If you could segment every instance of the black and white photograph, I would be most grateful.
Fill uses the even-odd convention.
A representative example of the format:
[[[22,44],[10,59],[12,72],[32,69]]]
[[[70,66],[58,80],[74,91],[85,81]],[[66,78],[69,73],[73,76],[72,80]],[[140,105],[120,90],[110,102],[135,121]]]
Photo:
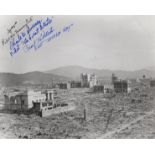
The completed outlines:
[[[155,139],[155,15],[145,15],[0,15],[0,115],[0,138],[4,139]]]

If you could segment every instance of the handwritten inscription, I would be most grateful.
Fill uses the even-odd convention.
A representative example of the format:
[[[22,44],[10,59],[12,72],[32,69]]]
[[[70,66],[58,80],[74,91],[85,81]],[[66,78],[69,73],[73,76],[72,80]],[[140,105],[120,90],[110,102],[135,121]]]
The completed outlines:
[[[14,37],[22,30],[29,24],[32,22],[33,18],[32,15],[29,19],[25,19],[25,23],[19,28],[17,29],[16,27],[18,23],[16,20],[13,25],[9,28],[8,27],[7,32],[9,36],[8,38],[2,39],[2,44],[3,46],[9,43],[10,40]]]
[[[63,26],[62,29],[58,30],[56,30],[53,26],[53,19],[48,17],[45,19],[37,20],[34,22],[33,22],[31,17],[31,20],[27,20],[26,24],[24,24],[19,30],[15,29],[17,22],[9,29],[8,28],[8,33],[11,34],[9,38],[5,40],[3,38],[2,43],[4,45],[9,43],[9,47],[10,55],[13,56],[20,51],[22,51],[27,52],[31,50],[35,50],[35,51],[44,45],[44,43],[48,42],[61,36],[63,32],[64,33],[69,32],[73,24],[70,24],[66,26]],[[15,33],[12,32],[14,31]]]

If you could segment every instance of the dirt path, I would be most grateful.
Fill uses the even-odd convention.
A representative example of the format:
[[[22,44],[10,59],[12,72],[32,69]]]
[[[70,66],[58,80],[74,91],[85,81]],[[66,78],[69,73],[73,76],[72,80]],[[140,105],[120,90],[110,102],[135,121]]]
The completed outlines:
[[[98,137],[95,138],[100,139],[108,138],[112,137],[113,134],[118,133],[123,130],[131,126],[131,125],[136,123],[137,122],[142,120],[146,117],[151,115],[155,113],[154,109],[153,111],[147,112],[145,115],[141,116],[140,116],[134,120],[127,124],[125,124],[118,128],[112,131],[106,133],[102,136]]]

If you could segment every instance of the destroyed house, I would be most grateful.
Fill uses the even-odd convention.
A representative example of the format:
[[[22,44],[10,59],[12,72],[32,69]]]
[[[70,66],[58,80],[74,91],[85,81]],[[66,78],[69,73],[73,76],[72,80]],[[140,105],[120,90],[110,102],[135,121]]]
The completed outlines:
[[[128,82],[125,80],[118,80],[120,81],[116,81],[112,84],[114,84],[114,91],[117,93],[127,93],[128,91]]]

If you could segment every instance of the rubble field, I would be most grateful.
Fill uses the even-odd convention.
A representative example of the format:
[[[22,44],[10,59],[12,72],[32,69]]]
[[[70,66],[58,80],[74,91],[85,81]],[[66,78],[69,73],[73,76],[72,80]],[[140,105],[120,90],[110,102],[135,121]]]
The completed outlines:
[[[124,94],[106,95],[102,93],[92,93],[87,89],[76,88],[78,89],[61,90],[57,90],[57,97],[55,100],[60,103],[74,104],[76,108],[72,111],[57,114],[46,117],[41,117],[34,114],[29,114],[25,115],[21,113],[0,112],[0,138],[12,138],[53,139],[78,139],[85,138],[83,139],[102,138],[155,138],[155,98],[154,100],[155,93],[155,89],[147,88],[144,90],[136,91],[129,94]]]

